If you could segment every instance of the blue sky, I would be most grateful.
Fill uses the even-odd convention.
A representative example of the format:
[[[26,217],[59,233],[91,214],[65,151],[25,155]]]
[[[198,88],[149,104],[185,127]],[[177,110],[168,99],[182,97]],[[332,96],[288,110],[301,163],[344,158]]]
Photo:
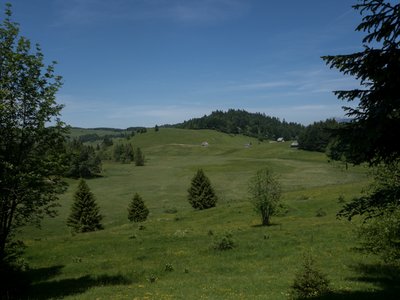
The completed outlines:
[[[182,121],[207,114],[214,110],[243,109],[253,112],[260,112],[289,121],[307,124],[330,117],[343,117],[341,106],[346,105],[332,94],[332,90],[353,88],[358,85],[353,79],[328,68],[321,59],[322,55],[351,53],[361,49],[362,34],[354,31],[361,18],[358,12],[350,8],[356,0],[293,0],[279,1],[257,0],[37,0],[12,0],[14,20],[20,23],[22,35],[26,36],[34,43],[39,43],[48,61],[57,60],[56,73],[63,76],[64,84],[58,94],[58,102],[66,104],[61,118],[71,126],[90,127],[108,127],[151,126]]]

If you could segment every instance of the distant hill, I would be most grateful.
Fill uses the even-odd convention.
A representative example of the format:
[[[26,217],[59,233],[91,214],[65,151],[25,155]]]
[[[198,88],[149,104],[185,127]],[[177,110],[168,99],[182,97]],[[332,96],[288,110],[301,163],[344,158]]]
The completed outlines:
[[[274,139],[281,137],[288,140],[297,138],[301,134],[302,134],[305,128],[303,125],[297,123],[282,121],[279,118],[271,117],[261,113],[251,113],[244,110],[238,110],[230,109],[226,112],[217,110],[208,115],[206,115],[200,118],[194,118],[179,124],[171,125],[173,127],[187,129],[208,129],[217,130],[225,133],[234,134],[241,134],[262,139]]]

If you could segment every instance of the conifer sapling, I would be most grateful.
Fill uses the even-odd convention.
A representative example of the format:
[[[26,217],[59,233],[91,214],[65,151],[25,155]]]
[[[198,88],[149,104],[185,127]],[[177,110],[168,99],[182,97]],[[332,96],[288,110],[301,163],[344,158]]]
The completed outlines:
[[[128,219],[132,222],[142,222],[146,220],[149,213],[149,209],[145,206],[144,202],[138,193],[135,193],[135,194],[132,200],[129,205],[128,210]]]
[[[94,194],[90,190],[85,180],[81,179],[79,182],[78,187],[74,195],[74,202],[72,206],[70,215],[67,221],[67,225],[71,227],[72,231],[77,233],[82,232],[86,232],[99,230],[103,229],[101,222],[102,218],[103,218],[99,211],[99,208],[96,202]]]

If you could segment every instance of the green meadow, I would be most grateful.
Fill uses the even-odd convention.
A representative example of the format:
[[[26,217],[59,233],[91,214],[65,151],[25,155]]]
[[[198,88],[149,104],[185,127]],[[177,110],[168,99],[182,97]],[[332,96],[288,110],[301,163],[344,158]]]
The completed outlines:
[[[336,214],[343,204],[337,202],[341,196],[346,202],[359,195],[369,181],[366,168],[349,166],[347,170],[343,165],[329,162],[324,154],[290,148],[290,142],[278,143],[263,142],[240,135],[230,135],[208,130],[186,130],[162,128],[157,132],[150,128],[147,133],[134,135],[128,142],[142,149],[146,157],[146,163],[144,167],[104,161],[102,176],[87,181],[99,204],[105,229],[97,232],[72,235],[66,223],[78,181],[69,179],[69,189],[60,198],[59,215],[54,218],[45,218],[41,230],[33,227],[25,228],[19,236],[27,246],[24,259],[30,267],[29,275],[33,283],[29,295],[33,299],[287,299],[295,274],[301,265],[303,254],[312,253],[321,269],[330,279],[333,292],[326,298],[333,299],[377,299],[395,296],[389,288],[391,282],[387,275],[388,270],[373,257],[354,251],[357,244],[354,231],[357,221],[338,220]],[[283,188],[283,208],[279,215],[272,218],[273,226],[260,227],[260,218],[254,211],[248,199],[247,183],[257,170],[267,166],[278,175]],[[198,168],[202,168],[211,181],[219,198],[216,208],[201,211],[194,211],[186,199],[191,179]],[[151,212],[147,221],[141,224],[128,223],[127,207],[135,192],[140,194]],[[233,250],[219,251],[212,247],[226,232],[231,234],[236,246]],[[210,144],[207,148],[200,145],[205,140]],[[250,142],[252,147],[245,147]]]

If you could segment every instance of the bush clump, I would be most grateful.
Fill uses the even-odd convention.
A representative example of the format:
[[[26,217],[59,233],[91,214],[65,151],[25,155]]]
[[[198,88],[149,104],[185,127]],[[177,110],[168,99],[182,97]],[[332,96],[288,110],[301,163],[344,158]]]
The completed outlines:
[[[228,250],[233,249],[236,245],[234,241],[231,233],[225,233],[219,240],[215,241],[213,245],[213,249],[221,251],[225,251]]]

